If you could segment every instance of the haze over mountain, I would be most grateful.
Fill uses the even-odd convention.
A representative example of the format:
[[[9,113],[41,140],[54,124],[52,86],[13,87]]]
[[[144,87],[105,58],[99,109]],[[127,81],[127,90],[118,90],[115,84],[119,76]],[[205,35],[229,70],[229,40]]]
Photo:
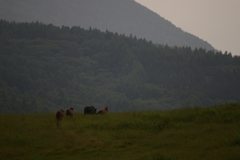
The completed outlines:
[[[52,1],[44,0],[9,0],[7,1],[0,1],[0,19],[19,22],[33,22],[37,21],[49,24],[49,23],[60,26],[64,25],[67,26],[79,26],[86,29],[90,27],[99,29],[103,31],[110,30],[108,31],[116,32],[127,35],[132,35],[138,38],[144,38],[147,40],[151,40],[152,42],[172,46],[189,46],[193,49],[196,48],[204,48],[207,50],[213,50],[214,48],[207,42],[202,40],[197,37],[178,28],[167,20],[143,6],[133,0],[100,0],[102,1],[94,0],[50,0]]]

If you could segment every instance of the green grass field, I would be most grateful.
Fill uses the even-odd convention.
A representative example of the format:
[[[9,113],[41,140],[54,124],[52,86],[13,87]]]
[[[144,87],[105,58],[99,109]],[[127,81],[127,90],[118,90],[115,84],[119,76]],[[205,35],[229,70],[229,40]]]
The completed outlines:
[[[121,160],[134,160],[194,160],[198,159],[207,160],[240,160],[240,105],[234,104],[229,104],[208,108],[187,108],[183,109],[159,112],[148,111],[142,112],[110,113],[106,115],[84,115],[81,113],[75,113],[73,118],[65,116],[59,125],[56,124],[55,113],[49,114],[35,114],[13,115],[0,115],[0,160],[13,159],[25,160],[28,159],[40,160],[45,159],[88,159]]]

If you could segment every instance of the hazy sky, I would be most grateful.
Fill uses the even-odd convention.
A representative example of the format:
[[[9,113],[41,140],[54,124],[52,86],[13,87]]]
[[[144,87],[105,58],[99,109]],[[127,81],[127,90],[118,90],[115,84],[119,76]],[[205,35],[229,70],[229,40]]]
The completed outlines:
[[[214,48],[223,52],[227,51],[232,53],[232,55],[240,55],[240,0],[134,0],[137,2],[157,13],[162,17],[173,23],[175,26],[204,40],[211,44]]]

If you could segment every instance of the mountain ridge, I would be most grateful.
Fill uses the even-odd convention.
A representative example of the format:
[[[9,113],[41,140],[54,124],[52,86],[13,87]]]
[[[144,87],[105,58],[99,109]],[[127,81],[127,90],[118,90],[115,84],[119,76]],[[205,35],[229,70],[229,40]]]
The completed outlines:
[[[200,39],[192,34],[188,33],[177,27],[170,22],[159,15],[138,3],[133,0],[114,0],[116,1],[108,0],[103,0],[99,3],[95,0],[80,0],[82,1],[72,0],[68,1],[64,0],[54,0],[50,1],[44,0],[40,1],[34,0],[33,1],[27,0],[22,0],[21,2],[14,0],[0,2],[0,19],[4,19],[9,21],[24,22],[28,22],[39,21],[45,23],[50,23],[59,26],[65,25],[66,26],[79,26],[86,29],[90,27],[99,29],[103,31],[108,30],[112,32],[117,32],[121,34],[131,35],[151,41],[155,43],[172,46],[190,46],[192,49],[197,48],[203,48],[207,50],[214,50],[214,48],[207,42]]]

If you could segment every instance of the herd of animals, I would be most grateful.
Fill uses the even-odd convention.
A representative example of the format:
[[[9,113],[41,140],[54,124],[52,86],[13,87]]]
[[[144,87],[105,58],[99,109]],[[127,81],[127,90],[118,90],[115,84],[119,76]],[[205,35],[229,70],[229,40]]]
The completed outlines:
[[[107,114],[108,112],[108,106],[104,106],[106,107],[104,109],[99,111],[98,113],[97,110],[94,106],[86,106],[84,109],[84,114],[97,114],[95,113],[102,114]],[[56,115],[57,123],[63,119],[64,115],[64,110],[60,110],[58,111],[57,111]],[[74,117],[73,116],[73,111],[74,109],[72,108],[70,108],[66,110],[66,116]]]

